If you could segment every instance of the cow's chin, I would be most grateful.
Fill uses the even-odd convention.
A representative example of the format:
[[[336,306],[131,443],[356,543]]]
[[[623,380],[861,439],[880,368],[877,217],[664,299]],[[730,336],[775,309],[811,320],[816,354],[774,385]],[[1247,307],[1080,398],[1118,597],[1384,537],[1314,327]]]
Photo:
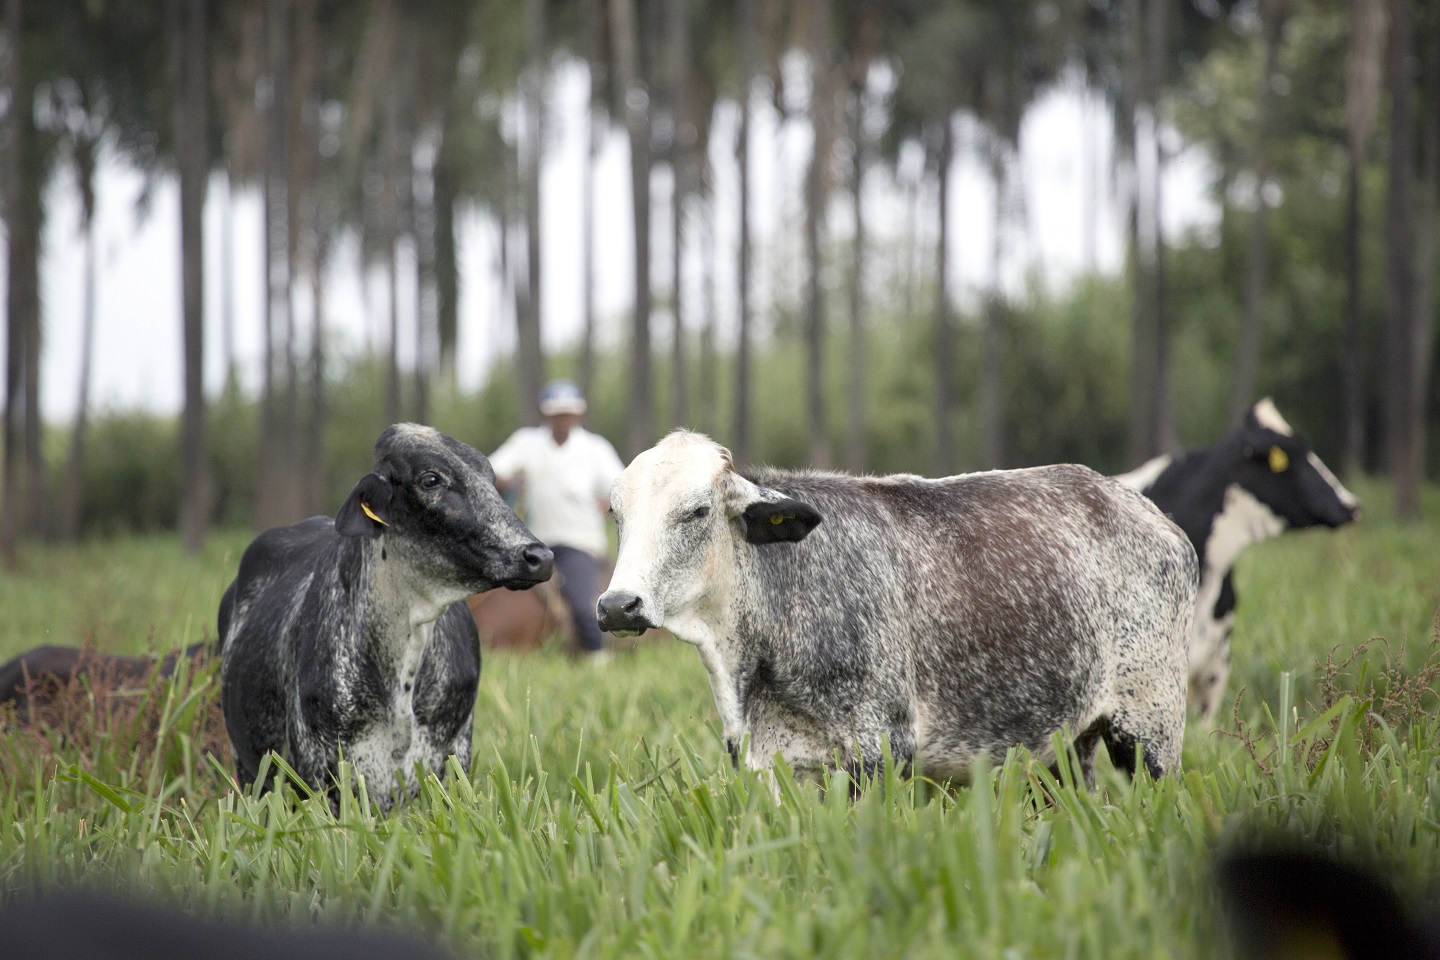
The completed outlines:
[[[640,628],[638,629],[616,629],[609,631],[613,636],[619,638],[632,638],[640,636],[645,633],[647,628]]]
[[[512,591],[520,591],[532,588],[549,579],[548,571],[546,576],[542,577],[529,575],[512,577],[498,581],[496,585]]]

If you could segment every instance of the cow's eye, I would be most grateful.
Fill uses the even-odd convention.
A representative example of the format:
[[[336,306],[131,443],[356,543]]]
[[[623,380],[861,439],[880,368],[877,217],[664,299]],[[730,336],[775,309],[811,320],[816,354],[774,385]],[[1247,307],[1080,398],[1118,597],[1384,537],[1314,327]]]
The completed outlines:
[[[432,471],[427,471],[419,476],[418,481],[418,485],[423,489],[432,490],[442,485],[443,481],[441,477],[436,473]]]
[[[685,519],[692,521],[702,519],[710,515],[711,509],[709,505],[703,505],[693,510]]]

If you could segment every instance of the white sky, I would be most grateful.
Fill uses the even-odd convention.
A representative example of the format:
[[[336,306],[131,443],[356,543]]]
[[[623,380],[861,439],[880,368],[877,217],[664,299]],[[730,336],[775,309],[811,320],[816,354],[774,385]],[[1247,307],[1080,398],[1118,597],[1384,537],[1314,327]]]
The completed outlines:
[[[177,186],[171,178],[158,183],[145,216],[136,209],[143,178],[112,156],[100,168],[97,192],[98,304],[93,400],[97,406],[177,412],[182,394]],[[1008,233],[1002,275],[1012,291],[1032,269],[1054,290],[1088,268],[1117,271],[1124,251],[1122,214],[1110,170],[1112,142],[1108,109],[1078,88],[1051,92],[1031,107],[1021,128],[1021,158],[1026,228]],[[583,67],[568,64],[555,72],[542,195],[542,330],[547,347],[575,341],[582,324],[581,209],[587,81]],[[804,122],[786,123],[759,97],[752,135],[752,221],[757,240],[755,305],[799,301],[803,181],[812,138]],[[72,417],[78,388],[83,275],[78,195],[72,173],[65,168],[49,187],[41,269],[43,331],[42,410],[51,421]],[[477,387],[496,358],[513,349],[513,321],[503,302],[495,267],[497,230],[488,218],[471,210],[457,220],[461,261],[459,366],[462,386]],[[627,139],[617,130],[607,139],[597,167],[595,293],[602,343],[620,343],[631,298],[632,250]],[[962,149],[951,171],[951,267],[962,306],[988,284],[994,221],[993,188],[967,123],[957,126]],[[238,192],[230,206],[237,356],[246,385],[258,382],[264,296],[260,205],[256,191]],[[326,331],[340,350],[384,344],[386,289],[382,273],[361,274],[353,241],[338,250],[327,286]],[[722,340],[734,328],[737,171],[733,149],[737,112],[727,104],[717,115],[710,138],[717,211],[716,290]],[[226,189],[223,177],[216,177],[206,207],[206,384],[214,392],[222,383],[222,271]],[[1197,149],[1173,152],[1165,185],[1166,235],[1216,221],[1205,192],[1207,162]],[[874,250],[900,251],[912,212],[897,179],[877,163],[867,177],[865,203]],[[670,325],[664,307],[670,282],[670,173],[661,167],[652,178],[652,282],[656,291],[655,338],[663,345]],[[687,300],[693,312],[701,303],[700,219],[692,215],[685,270]],[[400,290],[402,363],[413,341],[413,263],[403,264]],[[933,244],[936,186],[926,181],[916,204],[924,243]],[[848,197],[840,195],[829,212],[830,237],[841,242],[854,230]],[[918,147],[901,159],[902,176],[913,176],[922,161]],[[307,327],[310,308],[303,294],[296,311]],[[869,284],[888,282],[879,268]]]

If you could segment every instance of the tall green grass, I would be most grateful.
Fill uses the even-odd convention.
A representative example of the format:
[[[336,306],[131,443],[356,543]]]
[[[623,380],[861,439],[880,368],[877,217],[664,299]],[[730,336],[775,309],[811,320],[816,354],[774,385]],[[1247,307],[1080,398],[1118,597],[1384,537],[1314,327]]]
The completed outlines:
[[[144,690],[157,733],[38,742],[10,734],[0,761],[0,896],[78,884],[152,896],[192,912],[282,923],[374,923],[420,930],[474,957],[1228,957],[1215,909],[1212,861],[1227,846],[1283,832],[1389,867],[1405,893],[1417,898],[1440,873],[1440,736],[1433,696],[1422,710],[1378,724],[1363,692],[1382,659],[1375,649],[1338,682],[1358,694],[1324,702],[1319,660],[1374,636],[1408,640],[1406,669],[1421,669],[1440,592],[1440,539],[1435,526],[1395,527],[1379,490],[1364,489],[1370,519],[1346,531],[1292,535],[1250,551],[1240,567],[1232,694],[1242,688],[1240,738],[1190,729],[1179,776],[1131,782],[1102,763],[1094,792],[1058,781],[1019,751],[996,769],[975,769],[972,787],[901,779],[892,770],[853,793],[842,773],[813,785],[779,774],[779,800],[752,775],[733,771],[724,752],[705,675],[692,651],[678,643],[643,645],[602,670],[548,656],[487,656],[477,706],[473,769],[437,771],[414,801],[389,817],[378,816],[361,788],[336,811],[289,788],[261,797],[235,790],[226,769],[200,752],[214,668]],[[26,594],[36,610],[64,602],[67,580],[95,590],[86,610],[53,614],[51,622],[127,651],[193,636],[208,618],[238,555],[231,543],[189,562],[166,540],[43,555],[27,587],[5,581],[5,599]],[[5,624],[0,651],[24,646],[26,633]]]

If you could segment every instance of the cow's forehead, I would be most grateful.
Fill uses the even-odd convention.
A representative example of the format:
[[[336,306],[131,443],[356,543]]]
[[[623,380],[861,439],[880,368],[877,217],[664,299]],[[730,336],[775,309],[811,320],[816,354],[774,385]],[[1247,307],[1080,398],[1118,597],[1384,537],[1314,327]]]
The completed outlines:
[[[687,494],[698,488],[713,485],[721,474],[730,468],[730,457],[725,449],[703,435],[678,431],[668,436],[658,444],[637,456],[621,475],[616,485],[616,492],[622,496],[642,492],[649,498],[668,498]]]

